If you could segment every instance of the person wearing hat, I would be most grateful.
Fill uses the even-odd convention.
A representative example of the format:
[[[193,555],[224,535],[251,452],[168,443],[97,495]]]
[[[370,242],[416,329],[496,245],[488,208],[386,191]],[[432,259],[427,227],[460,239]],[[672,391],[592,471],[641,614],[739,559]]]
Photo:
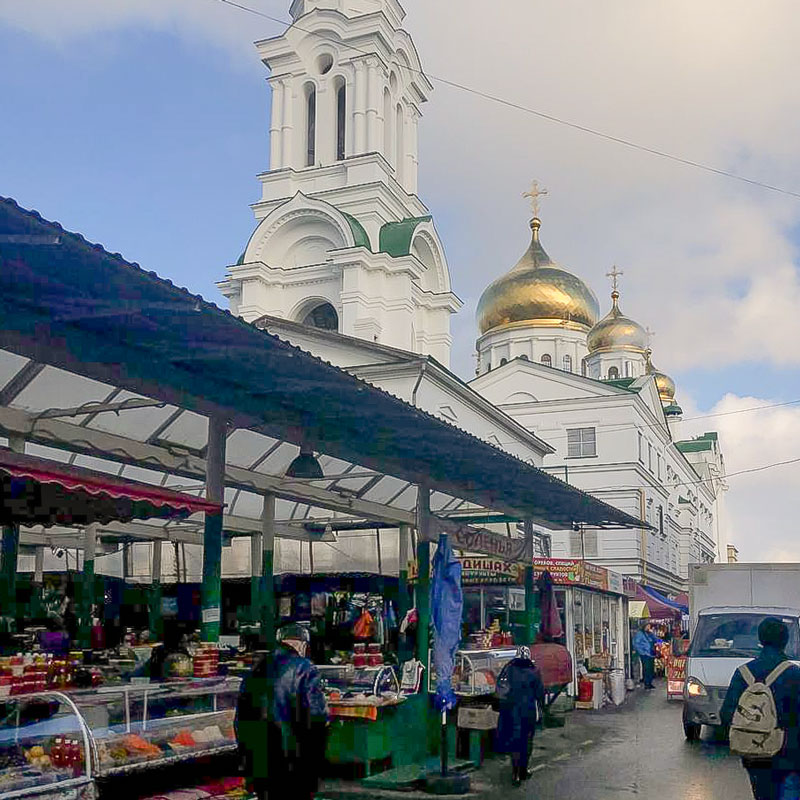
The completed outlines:
[[[516,657],[505,666],[498,681],[503,687],[500,702],[500,715],[498,727],[498,734],[511,756],[512,768],[512,781],[515,786],[519,786],[522,780],[529,778],[528,763],[532,750],[535,728],[539,715],[539,711],[544,705],[544,687],[540,673],[531,656],[530,648],[522,646],[517,649]]]
[[[240,753],[245,774],[260,800],[288,797],[312,800],[317,790],[325,751],[328,711],[319,671],[306,656],[310,640],[308,629],[292,623],[278,630],[278,645],[274,651],[264,655],[243,682],[237,705],[235,722]]]

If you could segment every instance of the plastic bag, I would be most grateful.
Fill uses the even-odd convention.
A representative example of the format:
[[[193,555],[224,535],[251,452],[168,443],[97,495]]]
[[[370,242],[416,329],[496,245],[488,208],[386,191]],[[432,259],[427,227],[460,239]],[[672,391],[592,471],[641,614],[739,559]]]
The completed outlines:
[[[365,608],[354,626],[353,633],[356,639],[368,639],[372,637],[374,632],[374,619],[370,613]]]

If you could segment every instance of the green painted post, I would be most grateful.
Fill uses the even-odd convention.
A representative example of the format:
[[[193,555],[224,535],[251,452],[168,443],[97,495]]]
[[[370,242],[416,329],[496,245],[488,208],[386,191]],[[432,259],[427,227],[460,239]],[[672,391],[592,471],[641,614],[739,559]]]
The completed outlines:
[[[525,564],[524,573],[526,634],[529,644],[533,644],[535,640],[536,611],[537,595],[534,580],[533,557],[533,522],[527,518],[524,522],[525,548]]]
[[[430,490],[421,484],[418,488],[417,515],[418,540],[417,545],[418,578],[416,588],[416,604],[418,615],[417,640],[417,657],[425,667],[421,692],[419,735],[427,738],[430,726],[431,706],[429,699],[428,686],[430,674],[430,543]]]
[[[161,566],[163,541],[156,540],[152,543],[151,580],[149,610],[149,628],[152,640],[161,641],[163,633],[162,602]]]
[[[250,558],[251,568],[250,607],[248,617],[248,622],[253,623],[260,623],[260,602],[261,580],[262,558],[262,535],[259,533],[253,533],[250,538],[251,550],[251,554]]]
[[[275,515],[275,495],[265,493],[262,511],[262,560],[261,571],[260,602],[261,636],[266,649],[272,650],[275,643],[275,602],[274,569]]]
[[[206,513],[205,517],[201,601],[201,639],[205,642],[217,642],[220,634],[221,604],[221,569],[223,522],[222,510],[218,513]],[[206,499],[221,505],[224,499],[225,451],[227,428],[226,420],[218,416],[211,416],[208,421],[208,439],[206,459]]]
[[[91,645],[91,635],[92,609],[94,597],[95,561],[97,534],[98,527],[96,523],[91,523],[84,528],[84,550],[83,571],[81,579],[81,598],[79,620],[79,640],[81,648],[88,649]]]
[[[16,524],[2,527],[2,563],[0,567],[4,592],[2,616],[16,619],[16,584],[19,542],[19,528]]]

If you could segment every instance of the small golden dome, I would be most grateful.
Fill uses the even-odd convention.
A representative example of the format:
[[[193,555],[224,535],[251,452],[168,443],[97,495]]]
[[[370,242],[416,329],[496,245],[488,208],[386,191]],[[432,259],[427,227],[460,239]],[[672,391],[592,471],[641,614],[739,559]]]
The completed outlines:
[[[659,371],[654,367],[650,358],[652,352],[648,349],[646,352],[647,366],[646,370],[648,375],[652,375],[654,377],[659,397],[664,404],[673,404],[676,391],[676,385],[673,379],[664,373]]]
[[[590,288],[576,276],[557,266],[544,250],[539,240],[540,220],[535,216],[530,225],[532,232],[532,239],[529,248],[518,262],[508,273],[496,280],[485,290],[478,303],[477,318],[481,334],[499,327],[514,323],[545,326],[565,325],[582,329],[588,329],[595,325],[599,316],[598,300]]]
[[[625,350],[643,354],[647,347],[647,333],[639,324],[623,315],[618,305],[619,293],[616,289],[612,292],[612,308],[608,314],[592,328],[587,337],[587,345],[590,353],[618,350]]]

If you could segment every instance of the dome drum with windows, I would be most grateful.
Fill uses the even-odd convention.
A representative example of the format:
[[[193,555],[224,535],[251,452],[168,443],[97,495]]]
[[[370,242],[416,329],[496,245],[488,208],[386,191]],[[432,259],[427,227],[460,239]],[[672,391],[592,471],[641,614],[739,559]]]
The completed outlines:
[[[619,293],[615,288],[612,294],[612,307],[609,313],[591,329],[587,337],[587,346],[590,354],[617,351],[626,351],[638,353],[644,355],[647,349],[647,333],[643,327],[636,322],[622,314],[619,305]]]
[[[531,222],[532,237],[530,247],[510,271],[496,280],[485,290],[478,303],[477,318],[481,334],[506,326],[521,324],[528,326],[565,326],[584,331],[595,325],[599,316],[599,303],[594,293],[581,279],[555,264],[546,253],[539,240],[540,220],[535,216]]]

